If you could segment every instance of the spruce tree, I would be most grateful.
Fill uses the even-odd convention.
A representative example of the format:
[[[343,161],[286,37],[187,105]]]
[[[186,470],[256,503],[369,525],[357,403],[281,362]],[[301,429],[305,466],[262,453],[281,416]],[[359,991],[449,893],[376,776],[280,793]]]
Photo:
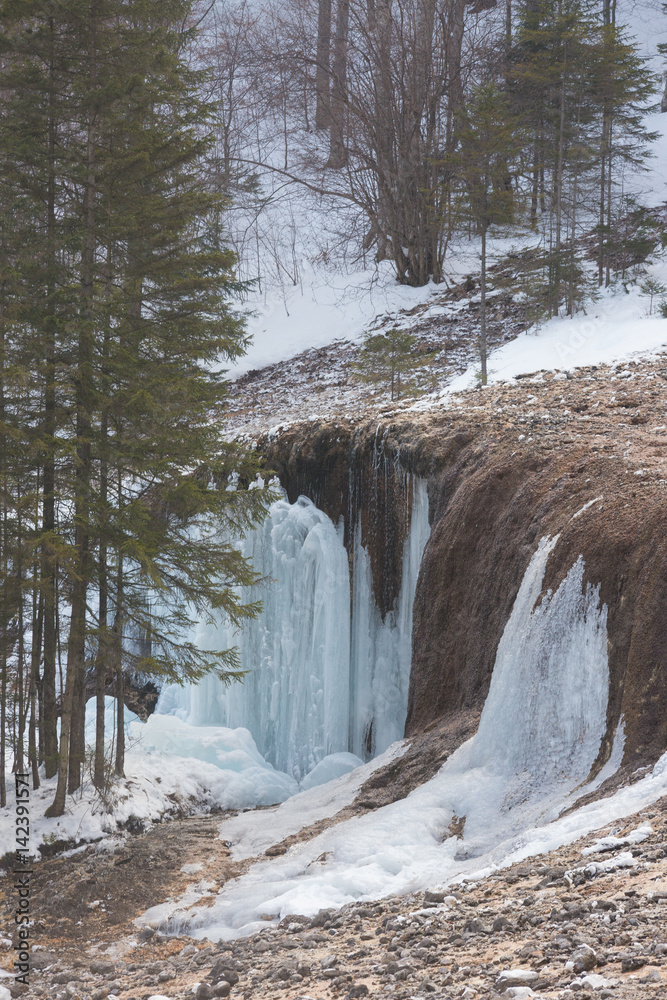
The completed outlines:
[[[514,161],[521,149],[521,121],[512,112],[505,93],[493,82],[479,87],[459,113],[458,128],[459,143],[456,171],[462,182],[468,208],[478,226],[481,242],[480,323],[479,346],[482,385],[487,384],[487,327],[486,304],[487,278],[487,236],[490,225],[513,222],[515,197],[512,185],[512,171],[516,172]]]
[[[54,663],[51,619],[57,619],[56,573],[63,574],[69,621],[56,796],[49,815],[62,814],[67,793],[80,785],[83,754],[86,673],[91,643],[97,646],[98,711],[108,671],[121,679],[129,654],[128,635],[138,629],[149,638],[149,651],[137,664],[175,680],[196,679],[212,668],[225,680],[240,674],[235,651],[202,652],[186,639],[193,617],[221,609],[237,624],[257,610],[239,603],[234,587],[252,582],[253,572],[227,539],[245,530],[263,514],[268,498],[264,491],[250,488],[258,466],[253,456],[222,442],[225,389],[219,361],[243,352],[244,330],[228,304],[235,289],[234,260],[220,235],[224,204],[202,179],[214,138],[215,109],[206,96],[204,76],[187,65],[189,1],[169,0],[155,9],[138,0],[30,0],[25,4],[0,2],[3,94],[1,206],[18,192],[27,204],[26,217],[39,232],[46,250],[14,296],[20,328],[34,355],[43,358],[31,404],[40,445],[42,509],[36,528],[43,554],[37,608],[44,608],[44,684],[48,652]],[[103,782],[103,723],[98,719],[96,783]],[[101,596],[96,620],[90,615],[92,587]],[[55,725],[55,702],[44,711]],[[123,770],[122,746],[115,767]]]

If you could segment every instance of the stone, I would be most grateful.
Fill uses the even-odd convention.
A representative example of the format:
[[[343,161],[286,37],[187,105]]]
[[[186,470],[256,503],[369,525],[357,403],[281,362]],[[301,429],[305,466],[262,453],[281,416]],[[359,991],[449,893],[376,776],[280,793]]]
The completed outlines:
[[[358,984],[351,987],[347,994],[348,1000],[356,1000],[361,997],[367,996],[369,992],[368,987],[364,983]]]
[[[640,977],[639,981],[643,983],[660,983],[662,979],[660,971],[658,968],[650,968],[646,970],[646,974]]]
[[[195,992],[195,996],[196,1000],[211,1000],[212,994],[211,988],[208,984],[204,983],[200,983],[197,988]]]
[[[492,931],[497,932],[511,928],[511,924],[508,918],[503,915],[499,915],[493,920]]]
[[[582,943],[571,956],[572,969],[577,975],[582,972],[586,972],[595,968],[597,964],[597,956],[595,951],[588,945]]]
[[[57,958],[55,954],[46,950],[41,951],[33,951],[31,954],[31,969],[34,970],[41,971],[57,962]]]
[[[509,987],[528,986],[538,980],[538,973],[532,970],[513,969],[502,971],[497,978],[495,984],[497,989],[501,989]]]
[[[514,998],[514,1000],[520,1000],[520,998],[528,998],[538,996],[529,986],[513,986],[508,988],[502,993],[502,997],[509,998]]]
[[[221,980],[225,980],[233,986],[237,984],[239,980],[238,974],[229,959],[224,959],[215,963],[207,977],[211,980],[216,983]]]
[[[222,980],[211,988],[211,995],[214,997],[226,998],[229,994],[231,989],[230,983],[225,980]]]
[[[581,977],[579,981],[582,987],[591,989],[594,991],[598,991],[607,988],[611,988],[615,985],[615,981],[609,980],[599,974],[594,973],[590,973],[585,976]]]
[[[116,965],[112,962],[100,960],[96,960],[91,963],[90,967],[90,971],[96,974],[105,975],[113,974],[116,970]]]
[[[624,956],[621,962],[622,973],[635,971],[643,967],[646,963],[646,959],[641,956]]]

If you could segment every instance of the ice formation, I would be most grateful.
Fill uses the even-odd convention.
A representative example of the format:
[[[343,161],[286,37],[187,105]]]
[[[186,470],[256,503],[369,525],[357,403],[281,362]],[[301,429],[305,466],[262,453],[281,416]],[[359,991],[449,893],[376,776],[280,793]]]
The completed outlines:
[[[195,770],[201,762],[238,775],[240,780],[231,783],[235,793],[231,797],[225,785],[226,801],[239,802],[242,807],[272,804],[284,801],[299,790],[294,779],[272,767],[260,753],[249,731],[243,728],[192,726],[177,718],[153,714],[145,724],[136,722],[131,725],[130,732],[142,751],[166,753],[184,759],[190,759]]]
[[[559,813],[580,793],[598,753],[606,724],[608,681],[606,607],[600,603],[598,588],[583,585],[584,564],[579,558],[555,592],[541,595],[546,563],[558,539],[542,539],[531,559],[497,652],[492,681],[478,733],[447,760],[437,775],[403,800],[334,826],[285,856],[256,864],[246,875],[226,885],[213,906],[185,914],[150,911],[145,918],[212,939],[250,933],[266,919],[292,913],[312,914],[324,906],[339,906],[353,900],[369,899],[445,883],[462,874],[504,863],[508,857],[554,846],[580,834],[576,817],[558,820]],[[665,767],[656,776],[662,786]]]
[[[243,596],[263,603],[261,615],[237,634],[225,628],[224,623],[200,626],[195,640],[205,649],[238,645],[244,669],[250,671],[243,682],[226,689],[214,676],[187,688],[169,687],[162,692],[157,712],[175,716],[193,726],[221,726],[233,730],[243,727],[250,731],[264,759],[299,782],[329,756],[336,755],[326,773],[340,775],[341,754],[352,754],[361,759],[380,753],[402,736],[406,713],[411,651],[412,608],[422,553],[429,533],[426,484],[414,477],[410,481],[412,517],[404,547],[402,581],[396,607],[382,620],[373,595],[368,554],[361,544],[357,530],[353,550],[352,603],[348,554],[343,543],[342,522],[337,526],[307,498],[301,497],[292,505],[285,498],[273,504],[265,523],[246,538],[241,547],[264,582]]]

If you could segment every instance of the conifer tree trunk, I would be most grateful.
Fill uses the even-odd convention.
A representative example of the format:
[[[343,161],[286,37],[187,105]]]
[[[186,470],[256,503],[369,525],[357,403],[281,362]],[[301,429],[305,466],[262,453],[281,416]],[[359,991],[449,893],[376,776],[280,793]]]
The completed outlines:
[[[47,264],[46,313],[44,333],[45,340],[44,442],[42,528],[44,539],[42,546],[42,570],[44,593],[44,660],[41,693],[41,715],[40,740],[47,779],[55,775],[58,765],[58,750],[56,696],[56,669],[57,647],[56,622],[56,573],[53,543],[55,532],[55,449],[56,415],[55,355],[56,349],[55,282],[56,257],[55,242],[56,216],[55,193],[55,161],[57,134],[54,104],[53,55],[49,71],[50,76],[48,130],[47,225]],[[52,18],[49,22],[50,37],[53,45],[54,27]]]
[[[108,612],[108,578],[107,565],[108,549],[106,537],[102,534],[99,544],[99,605],[98,646],[95,666],[96,676],[96,736],[93,783],[98,790],[103,789],[105,781],[105,762],[104,758],[105,740],[105,707],[106,679],[109,655]],[[100,477],[100,499],[103,512],[108,501],[108,464],[107,459],[108,415],[105,407],[102,417],[100,430],[101,446]],[[105,332],[105,347],[108,340],[108,332]],[[105,526],[103,522],[102,532]]]
[[[531,196],[530,222],[531,228],[535,229],[537,226],[538,203],[539,181],[538,142],[536,137],[533,147],[533,160],[531,172],[532,177]]]
[[[28,741],[28,756],[29,766],[32,772],[32,781],[34,791],[40,787],[36,731],[37,714],[36,710],[37,684],[42,643],[43,623],[43,597],[41,593],[37,596],[37,565],[34,569],[35,586],[33,588],[33,612],[32,617],[33,627],[29,689],[29,718]]]
[[[558,311],[560,292],[561,269],[562,219],[563,172],[564,168],[565,136],[566,95],[566,72],[563,68],[560,84],[559,115],[559,125],[555,185],[555,248],[553,268],[553,283],[552,314],[556,315]],[[564,63],[567,64],[567,43],[564,43]]]
[[[13,770],[24,774],[25,769],[24,762],[24,748],[25,725],[27,717],[27,707],[25,695],[25,643],[24,600],[22,586],[23,578],[23,498],[19,480],[17,484],[16,539],[16,563],[18,627],[17,642],[17,661],[15,703],[16,719],[16,739]]]
[[[114,622],[114,663],[116,694],[117,718],[115,773],[120,776],[124,775],[125,742],[124,721],[124,681],[122,659],[123,622],[123,557],[119,551],[118,556],[118,569],[116,587],[116,608]]]
[[[2,624],[5,625],[4,634],[0,636],[0,808],[7,805],[6,776],[7,706],[8,638],[6,626],[8,622],[9,596],[8,565],[7,549],[8,539],[7,514],[7,500],[4,496],[2,515],[2,560],[1,564],[2,576],[2,589],[0,613],[2,617]],[[0,393],[2,387],[0,382]],[[3,336],[2,330],[0,336]]]
[[[9,653],[9,585],[8,572],[9,568],[8,551],[9,538],[8,527],[8,488],[6,464],[6,450],[3,442],[0,448],[0,502],[2,506],[2,524],[0,532],[0,707],[0,807],[7,805],[6,778],[6,741],[7,733],[6,716],[7,694],[7,677]],[[4,322],[0,322],[0,427],[5,425],[5,329]]]
[[[71,611],[70,649],[68,653],[68,683],[70,668],[74,671],[72,690],[68,790],[71,794],[80,787],[81,769],[85,755],[85,650],[87,585],[90,571],[89,559],[90,539],[90,492],[92,468],[91,455],[92,411],[93,407],[92,362],[94,330],[93,302],[94,298],[96,166],[95,143],[96,107],[89,106],[86,140],[86,182],[83,206],[83,225],[81,263],[81,305],[76,394],[77,471],[75,478],[75,546],[77,557],[77,580],[74,587]],[[94,4],[91,9],[89,54],[91,90],[96,84],[96,9]]]
[[[64,810],[67,790],[72,793],[80,787],[85,747],[85,650],[87,594],[89,576],[91,455],[92,371],[95,231],[95,111],[91,100],[88,111],[85,152],[85,186],[83,202],[80,284],[81,297],[75,375],[75,407],[76,465],[74,481],[74,538],[75,564],[71,589],[70,617],[65,688],[63,699],[57,788],[54,801],[47,811],[47,816],[60,816]],[[96,77],[96,12],[94,4],[90,10],[89,33],[89,88],[93,91]]]

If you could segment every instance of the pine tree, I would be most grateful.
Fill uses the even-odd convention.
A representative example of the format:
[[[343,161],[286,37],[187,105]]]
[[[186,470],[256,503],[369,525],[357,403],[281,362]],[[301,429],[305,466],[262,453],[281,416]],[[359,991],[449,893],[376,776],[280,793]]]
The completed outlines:
[[[628,39],[624,28],[619,26],[608,17],[592,53],[592,67],[591,90],[599,109],[599,215],[598,284],[610,284],[612,265],[611,244],[613,232],[614,177],[617,166],[625,163],[639,168],[647,158],[649,144],[656,139],[658,134],[647,130],[643,120],[648,106],[658,89],[657,77],[649,71],[645,61],[638,54],[637,47]]]

